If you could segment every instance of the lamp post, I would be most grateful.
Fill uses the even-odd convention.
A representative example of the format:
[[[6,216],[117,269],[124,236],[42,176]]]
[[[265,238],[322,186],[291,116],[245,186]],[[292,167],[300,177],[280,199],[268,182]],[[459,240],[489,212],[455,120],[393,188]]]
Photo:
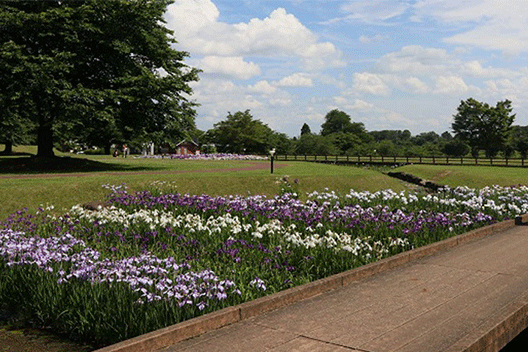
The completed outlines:
[[[273,150],[269,150],[271,151],[269,152],[271,157],[271,174],[273,174],[273,165],[274,159],[275,149],[271,149]]]

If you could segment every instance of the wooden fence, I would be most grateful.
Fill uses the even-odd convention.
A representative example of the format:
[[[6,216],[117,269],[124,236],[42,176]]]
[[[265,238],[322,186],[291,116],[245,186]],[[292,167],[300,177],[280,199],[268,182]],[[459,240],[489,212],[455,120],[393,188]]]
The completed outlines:
[[[524,167],[528,166],[528,162],[523,158],[506,158],[458,157],[436,156],[419,157],[401,156],[348,156],[344,155],[334,156],[326,155],[322,156],[312,155],[276,155],[274,159],[277,161],[303,161],[336,163],[365,164],[420,164],[443,165],[469,165],[492,166],[515,167]]]

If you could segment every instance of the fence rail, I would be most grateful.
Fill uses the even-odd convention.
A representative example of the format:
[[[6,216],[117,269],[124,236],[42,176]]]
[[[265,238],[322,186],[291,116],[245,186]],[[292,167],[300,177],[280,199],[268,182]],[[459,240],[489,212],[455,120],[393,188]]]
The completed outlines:
[[[430,156],[415,157],[405,156],[352,156],[336,155],[332,156],[328,155],[275,155],[275,161],[313,161],[317,162],[365,164],[421,164],[444,165],[468,165],[516,167],[524,167],[528,166],[527,160],[523,158],[502,158],[462,157]]]

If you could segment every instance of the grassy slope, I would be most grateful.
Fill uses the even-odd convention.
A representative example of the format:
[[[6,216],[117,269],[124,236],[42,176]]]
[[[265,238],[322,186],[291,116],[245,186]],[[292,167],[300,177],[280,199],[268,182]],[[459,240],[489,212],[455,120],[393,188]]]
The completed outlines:
[[[499,167],[477,166],[445,166],[423,165],[407,165],[396,170],[415,175],[428,180],[444,185],[448,185],[452,187],[463,185],[473,188],[481,188],[487,186],[495,185],[506,186],[523,184],[528,186],[528,168],[515,168]]]

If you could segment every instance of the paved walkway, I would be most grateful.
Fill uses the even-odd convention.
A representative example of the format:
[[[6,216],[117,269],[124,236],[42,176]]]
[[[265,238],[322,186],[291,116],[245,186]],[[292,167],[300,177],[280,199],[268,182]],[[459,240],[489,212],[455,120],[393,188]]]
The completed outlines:
[[[507,230],[410,263],[337,289],[271,312],[265,313],[162,349],[160,352],[189,351],[361,351],[376,352],[497,351],[528,325],[528,226],[517,226]]]

